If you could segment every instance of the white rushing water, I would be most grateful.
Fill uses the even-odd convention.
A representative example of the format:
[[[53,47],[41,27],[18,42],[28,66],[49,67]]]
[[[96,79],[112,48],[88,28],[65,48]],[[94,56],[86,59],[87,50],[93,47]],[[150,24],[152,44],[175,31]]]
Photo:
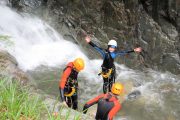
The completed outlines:
[[[21,69],[25,71],[29,70],[33,70],[38,67],[42,65],[52,67],[64,67],[67,62],[71,61],[77,57],[81,57],[85,59],[86,63],[86,67],[81,76],[88,80],[89,84],[88,89],[90,90],[87,92],[92,92],[91,88],[91,84],[95,79],[97,83],[102,83],[102,79],[97,76],[102,60],[89,60],[87,56],[84,54],[79,46],[73,43],[64,40],[62,36],[57,33],[54,29],[42,20],[36,17],[25,14],[21,15],[17,13],[13,10],[5,6],[0,1],[0,36],[4,36],[0,41],[0,49],[4,49],[10,52],[17,60]],[[159,110],[161,116],[168,114],[174,118],[179,117],[179,106],[177,100],[179,100],[180,90],[180,83],[179,76],[176,76],[169,73],[162,73],[151,70],[148,70],[145,72],[136,71],[128,68],[123,65],[116,64],[117,68],[117,81],[121,81],[125,83],[127,81],[131,81],[134,85],[133,90],[137,89],[141,91],[142,95],[142,98],[137,100],[138,101],[129,107],[125,106],[126,111],[130,117],[126,118],[133,119],[131,118],[137,119],[141,118],[141,112],[145,111],[145,115],[146,114],[155,118],[153,115],[158,116],[157,110]],[[142,107],[140,111],[132,111],[137,108]],[[163,117],[158,117],[157,116],[157,120],[163,120]],[[149,120],[144,114],[143,119]],[[167,96],[167,95],[171,96],[173,93],[173,98]],[[166,112],[167,108],[171,113]],[[177,108],[173,108],[173,106],[177,106]],[[168,115],[165,117],[166,119]],[[91,97],[91,95],[88,96]],[[134,112],[132,113],[130,111]],[[133,114],[136,113],[136,115]]]
[[[59,35],[56,31],[43,21],[38,18],[26,15],[20,15],[13,11],[9,8],[5,6],[0,6],[0,17],[1,15],[0,24],[0,35],[3,36],[8,36],[7,40],[3,41],[1,40],[0,48],[6,49],[16,58],[19,64],[20,68],[21,68],[25,71],[34,69],[39,66],[41,65],[54,67],[55,66],[61,66],[67,64],[68,61],[71,61],[78,57],[81,57],[85,59],[86,63],[86,68],[90,73],[92,67],[90,67],[91,65],[95,63],[88,62],[89,60],[88,59],[80,49],[78,46],[70,42],[64,40],[61,35]],[[13,44],[9,45],[9,42]]]
[[[8,0],[0,0],[0,5],[6,5],[10,2]]]

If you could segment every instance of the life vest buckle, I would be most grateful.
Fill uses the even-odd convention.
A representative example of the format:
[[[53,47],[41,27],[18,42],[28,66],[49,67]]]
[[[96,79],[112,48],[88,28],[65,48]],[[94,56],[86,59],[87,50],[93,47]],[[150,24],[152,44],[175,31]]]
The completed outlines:
[[[112,68],[107,70],[109,71],[108,72],[104,72],[102,71],[97,75],[102,75],[103,78],[109,78],[109,76],[110,76],[112,72]]]
[[[63,94],[65,95],[63,96],[69,97],[73,96],[75,94],[76,90],[74,87],[71,87],[71,92]]]

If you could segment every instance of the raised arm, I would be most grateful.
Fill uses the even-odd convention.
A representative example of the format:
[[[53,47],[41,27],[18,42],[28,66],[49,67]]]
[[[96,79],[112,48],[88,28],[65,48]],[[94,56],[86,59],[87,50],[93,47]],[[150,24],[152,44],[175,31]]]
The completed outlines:
[[[142,48],[140,47],[136,48],[134,50],[120,51],[116,52],[116,57],[119,56],[123,56],[130,53],[134,52],[139,53],[142,51]]]
[[[94,48],[94,49],[98,51],[98,54],[99,52],[104,59],[105,55],[105,54],[104,50],[92,42],[90,37],[88,36],[87,35],[85,39],[87,43],[90,43],[88,44]]]
[[[116,52],[116,57],[119,56],[123,56],[130,53],[134,52],[134,50],[128,50],[126,51],[120,51]]]

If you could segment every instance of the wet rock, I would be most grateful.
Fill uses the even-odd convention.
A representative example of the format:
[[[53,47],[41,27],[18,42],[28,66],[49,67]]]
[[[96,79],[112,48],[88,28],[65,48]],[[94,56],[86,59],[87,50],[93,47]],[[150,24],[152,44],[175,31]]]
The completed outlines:
[[[0,77],[8,77],[14,80],[19,80],[21,84],[25,85],[26,84],[27,84],[29,80],[28,81],[28,76],[21,70],[18,68],[18,64],[15,58],[8,53],[8,52],[1,50],[0,51]]]
[[[15,8],[16,8],[20,11],[27,12],[31,12],[36,9],[42,5],[43,5],[48,2],[46,1],[48,0],[9,0],[9,2],[10,2],[12,7]]]
[[[137,90],[134,91],[128,94],[127,99],[129,100],[133,100],[138,98],[141,94],[141,92]]]
[[[161,65],[162,63],[161,69],[164,69],[169,68],[169,71],[173,71],[171,72],[174,73],[179,74],[180,72],[180,59],[178,55],[179,54],[168,53],[170,54],[164,54],[162,57],[162,61]]]
[[[82,113],[66,107],[62,105],[59,101],[54,98],[52,98],[49,96],[44,99],[44,103],[47,107],[47,110],[48,108],[53,115],[53,112],[58,112],[58,116],[59,115],[61,119],[66,119],[71,120],[75,119],[86,120],[90,120],[94,119],[93,117],[86,115]],[[44,119],[47,119],[48,117],[48,115],[46,115],[45,114]]]
[[[72,35],[68,35],[66,33],[63,37],[64,39],[72,42],[76,44],[79,44],[77,42]]]
[[[150,62],[154,65],[152,66],[156,66],[160,69],[158,70],[164,70],[164,71],[168,70],[172,72],[173,73],[178,74],[179,72],[179,63],[179,59],[175,44],[176,43],[176,39],[173,39],[172,35],[171,37],[167,34],[163,32],[162,27],[160,26],[150,18],[148,16],[144,16],[145,17],[141,17],[139,27],[139,33],[141,37],[139,38],[141,46],[145,46],[147,53],[150,58],[146,62],[150,64]],[[174,56],[167,55],[169,54],[173,55]],[[175,34],[178,32],[175,30],[176,31]],[[177,57],[172,57],[175,56]],[[140,15],[142,16],[144,15]],[[172,28],[171,30],[173,30]]]

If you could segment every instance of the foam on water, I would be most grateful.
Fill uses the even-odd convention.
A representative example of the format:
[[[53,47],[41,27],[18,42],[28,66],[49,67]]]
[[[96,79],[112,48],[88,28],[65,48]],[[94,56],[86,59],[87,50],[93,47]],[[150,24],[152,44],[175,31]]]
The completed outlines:
[[[43,21],[40,19],[35,17],[31,17],[26,15],[20,15],[13,11],[9,8],[4,6],[0,6],[0,17],[1,15],[0,24],[0,34],[2,35],[9,36],[10,41],[14,42],[13,46],[9,47],[8,46],[8,51],[14,56],[15,56],[21,68],[26,71],[27,70],[31,70],[41,65],[50,66],[54,66],[63,65],[77,57],[81,57],[85,59],[88,69],[92,68],[88,66],[92,66],[92,62],[87,62],[89,61],[88,59],[80,49],[78,46],[70,42],[64,40],[61,35],[59,35],[56,31]],[[1,48],[3,48],[3,43],[1,43]]]
[[[62,36],[57,33],[54,29],[42,20],[36,17],[28,15],[22,14],[21,15],[15,12],[11,9],[5,6],[3,2],[0,2],[0,35],[9,36],[9,41],[13,42],[13,46],[8,46],[6,42],[0,40],[0,48],[3,49],[8,50],[17,60],[21,69],[25,71],[34,69],[42,65],[52,67],[60,67],[64,68],[65,64],[70,61],[71,61],[77,57],[81,57],[85,59],[86,65],[85,70],[80,74],[81,78],[84,78],[91,82],[95,81],[102,84],[102,78],[97,76],[102,62],[102,60],[89,60],[87,56],[84,54],[79,46],[73,43],[64,40]],[[174,91],[178,96],[180,93],[180,81],[178,76],[173,75],[169,73],[161,73],[156,71],[150,70],[145,71],[147,72],[133,70],[128,68],[124,65],[116,64],[117,68],[117,81],[125,82],[129,80],[133,82],[133,86],[132,90],[140,90],[142,95],[147,101],[145,102],[147,106],[153,104],[155,104],[161,107],[164,105],[164,97],[161,95],[163,91],[165,92],[170,91]],[[166,84],[174,86],[171,90],[171,86],[166,86]]]

